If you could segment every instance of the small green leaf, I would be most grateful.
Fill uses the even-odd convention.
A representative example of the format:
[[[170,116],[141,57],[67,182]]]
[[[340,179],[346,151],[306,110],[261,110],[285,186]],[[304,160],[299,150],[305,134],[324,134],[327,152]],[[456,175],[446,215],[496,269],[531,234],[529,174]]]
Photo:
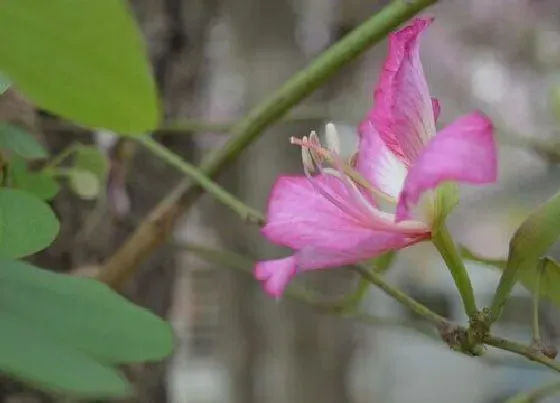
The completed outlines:
[[[76,150],[74,156],[74,167],[83,170],[91,172],[96,175],[100,183],[105,183],[107,175],[109,171],[109,162],[105,154],[102,153],[98,148],[91,146],[79,146]]]
[[[560,266],[558,262],[548,256],[541,259],[543,263],[543,271],[540,283],[540,295],[548,299],[560,307]],[[462,247],[462,254],[465,259],[472,261],[503,271],[507,264],[507,260],[497,259],[491,259],[479,256],[467,248]],[[538,274],[537,270],[538,262],[534,262],[534,270],[525,270],[518,273],[517,281],[532,293],[535,293],[536,281]]]
[[[0,192],[0,258],[17,258],[34,253],[47,247],[55,238],[59,230],[59,223],[53,212],[48,205],[30,193],[21,190],[2,188]]]
[[[11,151],[18,155],[28,159],[44,158],[48,157],[48,153],[40,143],[30,134],[19,127],[5,123],[0,123],[0,147]]]
[[[490,310],[489,316],[492,323],[498,319],[516,281],[522,279],[526,285],[533,283],[537,275],[537,262],[548,250],[554,243],[560,234],[560,191],[542,205],[521,224],[510,241],[508,260],[499,282]]]
[[[156,91],[142,39],[125,1],[119,0],[78,1],[72,0],[51,0],[47,2],[32,0],[3,0],[0,15],[0,36],[2,40],[0,51],[0,68],[27,97],[40,107],[89,127],[110,129],[116,132],[128,134],[140,133],[154,129],[157,125],[159,112]]]
[[[0,95],[2,95],[6,90],[10,88],[11,84],[7,77],[0,73]]]
[[[478,255],[469,249],[463,246],[460,246],[460,250],[461,254],[464,259],[479,263],[499,269],[503,271],[507,264],[507,260],[501,259],[492,259],[483,257]]]
[[[543,204],[522,223],[515,233],[510,242],[510,252],[508,261],[508,265],[514,264],[520,265],[525,261],[530,261],[532,265],[538,259],[543,256],[554,243],[560,235],[560,191]]]
[[[32,172],[28,171],[26,163],[23,159],[14,156],[10,159],[9,168],[9,179],[10,187],[23,190],[33,194],[42,200],[48,201],[54,198],[60,189],[58,182],[48,173]]]
[[[100,184],[98,179],[92,172],[84,170],[78,169],[72,169],[68,171],[69,182],[72,189],[77,195],[84,199],[94,199],[99,194],[100,190]]]

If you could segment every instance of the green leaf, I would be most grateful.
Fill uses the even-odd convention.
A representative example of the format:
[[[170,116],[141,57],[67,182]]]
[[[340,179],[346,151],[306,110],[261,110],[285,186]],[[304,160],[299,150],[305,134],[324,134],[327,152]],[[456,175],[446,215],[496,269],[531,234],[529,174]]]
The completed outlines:
[[[76,150],[74,156],[74,167],[83,170],[88,171],[96,175],[100,183],[105,183],[107,175],[109,171],[109,162],[105,154],[102,153],[98,148],[91,146],[79,146]]]
[[[462,256],[465,260],[469,260],[489,266],[494,267],[503,271],[507,264],[507,260],[501,259],[496,259],[486,258],[478,255],[471,250],[463,246],[460,246],[460,251]]]
[[[0,123],[0,147],[12,151],[16,154],[28,159],[44,158],[48,157],[48,153],[40,143],[30,134],[19,127],[5,123]]]
[[[52,243],[59,230],[59,223],[53,212],[48,205],[30,193],[21,190],[2,188],[0,192],[0,258],[16,258],[28,255],[43,249]]]
[[[55,392],[73,394],[82,397],[96,398],[125,397],[129,394],[129,386],[124,378],[114,370],[101,364],[80,352],[44,337],[28,322],[21,321],[11,313],[2,311],[0,315],[0,325],[3,329],[0,333],[0,371],[43,389]]]
[[[554,243],[560,234],[560,191],[542,205],[524,221],[515,233],[510,242],[508,260],[491,305],[489,317],[492,322],[498,319],[516,280],[523,278],[525,282],[533,282],[538,274],[536,268],[538,260],[543,256]]]
[[[10,88],[11,84],[7,77],[0,73],[0,95],[2,95],[6,90]]]
[[[539,288],[539,294],[559,306],[560,306],[560,266],[558,262],[549,257],[545,257],[541,260],[544,266]],[[467,248],[462,247],[462,254],[465,259],[479,263],[499,270],[504,271],[507,264],[507,260],[497,259],[491,259],[479,256]],[[529,291],[534,294],[536,290],[536,281],[538,274],[538,262],[535,262],[533,270],[525,270],[518,273],[517,280],[524,287]]]
[[[79,196],[84,199],[94,199],[99,194],[100,190],[100,184],[98,178],[92,173],[88,171],[79,169],[72,169],[68,171],[69,181],[71,187],[74,192]]]
[[[21,261],[8,261],[0,260],[0,304],[3,312],[8,312],[36,329],[36,333],[47,336],[61,344],[83,352],[103,362],[117,364],[158,360],[167,356],[173,349],[173,336],[169,325],[162,319],[145,309],[133,304],[97,280],[58,274],[40,269]]]
[[[0,12],[0,36],[2,40],[0,51],[0,68],[26,96],[38,106],[89,127],[104,128],[127,134],[149,131],[156,127],[159,119],[156,92],[141,37],[125,1],[121,0],[98,0],[94,1],[52,0],[45,2],[33,0],[3,0]]]
[[[543,256],[554,243],[560,235],[560,192],[559,192],[542,205],[523,222],[514,235],[510,242],[510,252],[508,261],[508,265],[522,265],[526,261],[533,263]]]
[[[123,397],[128,391],[127,382],[111,367],[118,364],[149,361],[162,359],[172,351],[173,341],[170,326],[160,318],[148,311],[133,304],[97,280],[58,274],[40,269],[21,261],[0,260],[0,328],[0,370],[41,387],[57,392],[71,393],[83,397]]]
[[[9,179],[10,187],[17,188],[33,194],[42,200],[47,201],[53,199],[60,189],[58,182],[50,174],[37,172],[37,173],[28,171],[26,163],[23,159],[13,156],[10,161],[9,166]]]

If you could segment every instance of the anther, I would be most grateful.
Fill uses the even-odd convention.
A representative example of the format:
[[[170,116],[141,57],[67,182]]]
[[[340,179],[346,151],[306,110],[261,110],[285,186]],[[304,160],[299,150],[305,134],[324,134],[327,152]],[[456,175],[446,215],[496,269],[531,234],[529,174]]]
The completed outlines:
[[[328,149],[332,152],[336,154],[340,154],[341,144],[339,135],[336,128],[333,123],[328,123],[325,128],[325,133],[327,145]]]

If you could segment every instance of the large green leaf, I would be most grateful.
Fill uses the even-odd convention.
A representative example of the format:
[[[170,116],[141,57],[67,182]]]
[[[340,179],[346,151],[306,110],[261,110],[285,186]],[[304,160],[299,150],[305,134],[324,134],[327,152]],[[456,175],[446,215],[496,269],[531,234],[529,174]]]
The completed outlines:
[[[0,125],[0,147],[12,151],[16,154],[28,159],[41,158],[45,158],[49,155],[44,148],[33,136],[17,126],[12,125],[2,122]]]
[[[45,248],[53,241],[59,230],[59,223],[53,212],[47,204],[30,193],[22,190],[2,188],[0,192],[0,258],[17,258],[31,254]]]
[[[100,0],[92,1],[58,0],[41,1],[33,0],[2,0],[0,10],[0,35],[2,42],[0,49],[0,68],[26,96],[40,107],[87,126],[108,128],[120,133],[135,133],[155,129],[158,119],[158,108],[155,87],[139,33],[124,0]]]
[[[104,362],[119,363],[161,359],[172,350],[172,334],[168,325],[158,317],[146,310],[136,306],[98,281],[79,277],[61,275],[38,269],[23,262],[0,260],[0,305],[3,311],[16,315],[19,319],[27,321],[44,334],[48,334],[60,342],[72,346],[93,356]]]
[[[0,325],[3,329],[0,333],[0,371],[49,391],[74,394],[83,397],[125,397],[129,391],[129,386],[122,376],[113,369],[106,366],[69,346],[65,346],[42,335],[30,323],[19,320],[16,316],[9,312],[1,311],[0,316]]]
[[[166,322],[150,312],[133,304],[96,280],[58,274],[39,269],[22,261],[0,260],[0,329],[0,370],[48,389],[83,395],[105,394],[118,396],[126,392],[123,381],[112,369],[112,365],[163,359],[172,351],[173,339],[170,327]]]

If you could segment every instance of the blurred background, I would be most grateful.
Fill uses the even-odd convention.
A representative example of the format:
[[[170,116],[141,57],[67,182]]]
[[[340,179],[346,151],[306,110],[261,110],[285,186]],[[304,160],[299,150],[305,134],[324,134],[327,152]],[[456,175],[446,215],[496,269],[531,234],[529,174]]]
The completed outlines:
[[[277,302],[267,297],[250,275],[234,268],[250,269],[251,259],[278,257],[288,252],[269,245],[258,232],[206,195],[177,227],[173,238],[143,265],[137,276],[128,284],[125,295],[170,320],[177,335],[177,351],[167,362],[126,368],[137,389],[132,403],[436,403],[498,403],[517,393],[555,378],[552,373],[525,360],[491,351],[482,359],[456,354],[438,339],[391,323],[366,324],[319,312],[313,308],[287,299]],[[499,183],[492,186],[462,189],[462,199],[449,224],[457,241],[485,257],[505,258],[510,235],[525,216],[560,187],[556,155],[543,148],[543,144],[560,142],[554,86],[560,82],[560,11],[556,0],[446,0],[425,12],[437,19],[425,36],[420,53],[433,95],[441,99],[441,126],[478,108],[494,119],[501,145]],[[388,2],[376,0],[132,0],[130,5],[143,32],[165,109],[166,123],[157,133],[158,140],[193,163],[228,139],[224,127],[243,115],[326,48]],[[54,206],[64,225],[56,243],[36,258],[37,263],[57,271],[99,264],[121,244],[154,205],[182,178],[180,174],[133,144],[101,131],[81,136],[105,150],[111,159],[111,172],[106,203],[78,202],[69,195],[58,196]],[[387,49],[384,42],[347,67],[292,111],[288,118],[269,130],[220,177],[220,183],[253,207],[264,210],[268,193],[277,175],[301,172],[300,149],[289,145],[289,136],[302,136],[332,120],[338,125],[348,152],[355,146],[357,125],[372,104],[372,90]],[[439,313],[457,321],[466,321],[449,273],[430,245],[419,245],[402,252],[387,277]],[[527,343],[531,341],[531,296],[520,286],[509,303],[496,333]],[[42,135],[54,153],[76,139],[74,128],[41,112],[22,114],[16,115]],[[334,300],[353,291],[359,279],[343,270],[303,276],[297,282]],[[371,290],[359,309],[393,319],[412,327],[423,325],[408,312],[378,291]],[[480,305],[490,300],[500,273],[482,265],[468,265]],[[3,402],[61,402],[4,379],[0,386],[0,396]],[[543,337],[555,345],[559,340],[560,314],[545,302],[542,306]],[[233,251],[247,259],[228,257],[204,259],[188,250],[189,244]],[[200,127],[200,122],[218,123],[211,127]]]

